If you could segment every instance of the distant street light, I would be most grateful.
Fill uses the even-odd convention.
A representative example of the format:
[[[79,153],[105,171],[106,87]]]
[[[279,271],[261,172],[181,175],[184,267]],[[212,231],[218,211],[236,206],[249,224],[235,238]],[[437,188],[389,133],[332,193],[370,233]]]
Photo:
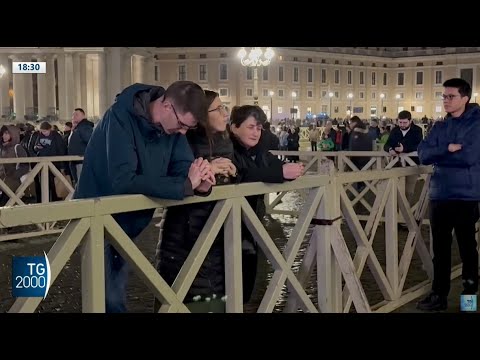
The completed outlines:
[[[269,91],[270,99],[271,99],[270,114],[270,123],[272,123],[273,111],[273,101],[274,91]]]
[[[380,95],[381,100],[381,104],[380,117],[382,117],[384,109],[383,105],[384,97],[385,99],[385,95],[386,94],[382,93]]]
[[[5,95],[0,92],[0,118],[3,114],[3,109],[5,105],[3,103],[3,96]],[[6,72],[6,71],[5,67],[1,64],[0,65],[0,80],[3,77]]]
[[[350,101],[350,111],[349,113],[350,119],[353,113],[352,104],[353,95],[354,97],[353,93],[349,93],[347,96]]]
[[[273,58],[275,54],[272,48],[269,47],[263,52],[260,47],[253,47],[247,52],[243,46],[238,53],[238,56],[242,65],[248,67],[253,67],[254,89],[253,91],[254,105],[258,105],[258,67],[268,66]]]
[[[334,95],[333,91],[332,93],[331,91],[329,94],[330,101],[329,110],[329,116],[331,119],[332,115],[332,99]]]

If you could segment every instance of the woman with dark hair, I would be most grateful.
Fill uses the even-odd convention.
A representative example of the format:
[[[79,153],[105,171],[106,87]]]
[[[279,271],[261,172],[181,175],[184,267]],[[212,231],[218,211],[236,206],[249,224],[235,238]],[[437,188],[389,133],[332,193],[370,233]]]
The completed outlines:
[[[25,150],[20,144],[20,129],[12,124],[7,126],[2,126],[0,130],[0,138],[1,142],[0,147],[0,158],[23,158],[28,156]],[[10,164],[2,164],[0,167],[0,177],[14,193],[21,184],[21,178],[30,171],[29,164],[27,163],[12,163]],[[4,206],[9,200],[9,196],[3,190],[0,196],[0,206]]]
[[[169,285],[173,283],[194,245],[204,226],[215,206],[216,201],[172,207],[167,210],[163,228],[157,248],[155,260],[157,270]],[[208,119],[199,122],[197,129],[189,130],[186,135],[193,152],[195,158],[202,158],[208,160],[215,175],[216,185],[230,184],[236,175],[236,169],[232,162],[233,156],[233,146],[227,131],[228,112],[216,92],[205,90],[206,99],[208,104]],[[220,230],[216,238],[185,299],[187,307],[193,312],[224,312],[225,302],[221,298],[225,294],[224,269],[223,230]]]
[[[268,151],[267,140],[262,131],[263,125],[267,120],[265,113],[259,106],[245,105],[233,110],[230,117],[230,129],[234,150],[234,163],[237,169],[237,182],[256,182],[279,183],[297,178],[303,174],[304,168],[303,163],[284,163]],[[242,247],[243,287],[244,302],[248,302],[252,294],[255,282],[257,265],[257,246],[246,226],[242,223]],[[257,195],[246,198],[260,219],[264,216],[263,201],[263,195]]]

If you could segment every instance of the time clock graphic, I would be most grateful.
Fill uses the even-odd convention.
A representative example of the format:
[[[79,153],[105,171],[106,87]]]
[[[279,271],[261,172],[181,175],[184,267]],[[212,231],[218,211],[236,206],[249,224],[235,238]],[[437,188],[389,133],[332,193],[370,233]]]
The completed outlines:
[[[46,62],[12,62],[12,73],[16,74],[27,73],[46,73]]]

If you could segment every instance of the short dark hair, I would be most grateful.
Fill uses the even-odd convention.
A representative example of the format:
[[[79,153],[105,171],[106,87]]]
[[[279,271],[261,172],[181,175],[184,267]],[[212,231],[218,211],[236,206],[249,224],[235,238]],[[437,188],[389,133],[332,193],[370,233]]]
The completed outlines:
[[[406,119],[411,120],[412,118],[412,116],[410,112],[406,110],[404,110],[399,113],[397,118],[400,119]]]
[[[354,128],[366,129],[366,126],[362,120],[357,116],[353,116],[350,120],[350,124],[354,124]]]
[[[267,117],[265,113],[259,106],[255,105],[242,105],[244,106],[235,107],[232,110],[230,118],[232,124],[234,124],[237,128],[241,126],[241,124],[251,116],[255,118],[258,124],[263,126],[267,121]]]
[[[169,86],[165,91],[164,98],[173,102],[178,112],[182,114],[191,113],[196,121],[200,123],[206,123],[208,116],[208,107],[205,96],[204,90],[196,83],[189,81],[176,81]]]
[[[50,130],[52,129],[52,125],[49,122],[45,121],[41,123],[39,128],[41,129],[39,130]]]
[[[84,114],[82,115],[85,115],[85,111],[81,108],[75,108],[74,111],[80,111],[80,112]]]
[[[0,136],[4,136],[2,135],[6,132],[9,132],[8,127],[5,125],[3,125],[0,129]]]
[[[67,121],[65,124],[65,126],[67,126],[71,128],[72,126],[73,128],[73,125],[71,121]]]
[[[459,92],[459,94],[463,97],[467,96],[469,100],[470,101],[472,94],[472,90],[471,86],[466,80],[459,78],[453,78],[448,80],[447,80],[443,83],[443,87],[448,87],[457,88]]]

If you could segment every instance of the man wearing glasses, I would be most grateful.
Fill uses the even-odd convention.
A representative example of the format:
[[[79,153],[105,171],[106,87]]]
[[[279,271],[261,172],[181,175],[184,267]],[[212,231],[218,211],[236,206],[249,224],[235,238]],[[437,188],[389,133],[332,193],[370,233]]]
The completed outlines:
[[[95,127],[85,152],[82,173],[74,195],[76,199],[125,194],[140,194],[160,198],[179,200],[195,192],[208,193],[215,181],[209,162],[200,158],[195,160],[185,136],[186,130],[195,128],[198,122],[207,118],[208,108],[203,89],[197,84],[187,81],[177,81],[165,89],[159,86],[136,84],[127,87],[116,97],[115,101]],[[126,288],[128,271],[125,261],[110,244],[105,243],[106,312],[126,312]],[[129,237],[133,240],[149,225],[155,209],[116,214],[114,218]]]
[[[469,104],[472,92],[470,85],[463,79],[453,78],[444,83],[443,105],[447,115],[444,121],[437,122],[427,137],[419,144],[418,153],[421,163],[427,165],[434,164],[434,171],[430,184],[430,219],[433,241],[433,258],[434,274],[431,294],[417,304],[418,309],[433,311],[446,309],[450,287],[452,231],[454,229],[462,261],[462,277],[464,290],[461,295],[475,295],[478,290],[478,254],[475,236],[475,224],[479,218],[478,202],[480,198],[480,109],[477,104]]]

